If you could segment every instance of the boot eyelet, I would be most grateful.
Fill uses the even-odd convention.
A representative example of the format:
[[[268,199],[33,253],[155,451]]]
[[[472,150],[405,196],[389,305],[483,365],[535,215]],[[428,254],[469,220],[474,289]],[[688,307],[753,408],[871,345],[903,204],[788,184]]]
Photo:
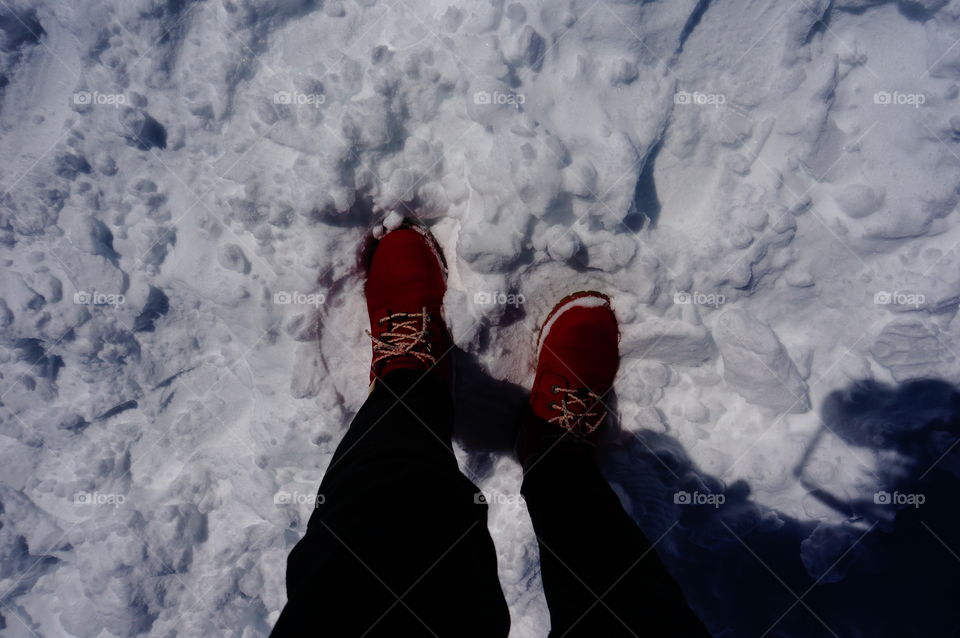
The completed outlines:
[[[558,394],[559,390],[559,385],[555,384],[551,386],[551,393],[556,394]]]
[[[554,402],[550,402],[548,406],[551,409],[555,410],[559,410],[560,409],[558,405]]]

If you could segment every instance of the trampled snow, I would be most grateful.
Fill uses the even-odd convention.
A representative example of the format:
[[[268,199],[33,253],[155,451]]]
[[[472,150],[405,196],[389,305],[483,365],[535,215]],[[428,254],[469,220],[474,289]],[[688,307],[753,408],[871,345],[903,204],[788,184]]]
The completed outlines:
[[[395,227],[410,209],[438,236],[451,269],[446,311],[458,349],[458,456],[465,473],[487,493],[500,573],[517,637],[546,635],[549,622],[540,584],[536,542],[519,491],[521,473],[510,452],[515,420],[530,382],[537,327],[554,303],[572,291],[595,288],[611,296],[623,329],[612,431],[604,442],[604,470],[716,636],[947,636],[958,627],[954,585],[960,568],[955,492],[960,283],[960,44],[960,0],[564,0],[168,0],[3,0],[0,4],[0,336],[0,618],[9,636],[266,635],[283,606],[285,557],[303,532],[324,467],[367,392],[369,354],[359,261],[368,235]]]

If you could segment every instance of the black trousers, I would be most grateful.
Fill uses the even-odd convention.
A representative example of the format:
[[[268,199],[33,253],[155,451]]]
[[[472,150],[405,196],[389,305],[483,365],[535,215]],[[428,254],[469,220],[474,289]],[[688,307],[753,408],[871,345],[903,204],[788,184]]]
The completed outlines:
[[[317,503],[304,538],[292,549],[287,565],[288,602],[273,631],[273,636],[328,636],[342,638],[369,636],[503,637],[509,633],[509,612],[498,580],[495,549],[486,527],[487,505],[478,497],[479,491],[459,470],[451,445],[453,402],[435,379],[399,369],[377,384],[334,454],[320,486]],[[527,469],[522,489],[540,545],[542,579],[551,617],[551,637],[666,636],[682,638],[708,636],[641,531],[626,514],[588,452],[562,440]]]

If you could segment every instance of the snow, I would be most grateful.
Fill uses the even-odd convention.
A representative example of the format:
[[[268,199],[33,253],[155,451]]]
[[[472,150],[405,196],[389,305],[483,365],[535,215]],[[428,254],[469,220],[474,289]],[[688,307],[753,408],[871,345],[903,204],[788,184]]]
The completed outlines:
[[[714,333],[721,355],[726,385],[751,403],[770,408],[778,412],[803,413],[810,409],[807,386],[793,362],[774,332],[744,309],[732,308],[719,315]]]
[[[960,2],[956,0],[507,1],[417,0],[103,0],[84,3],[10,0],[0,3],[0,263],[0,513],[0,615],[11,636],[264,635],[285,603],[285,557],[304,530],[314,494],[332,453],[367,392],[368,345],[360,263],[368,235],[397,227],[408,208],[430,224],[451,267],[445,311],[458,349],[458,455],[464,470],[486,493],[517,496],[522,473],[509,454],[512,423],[531,381],[537,327],[565,294],[589,288],[609,293],[621,324],[623,364],[616,383],[616,427],[604,444],[604,471],[717,635],[822,635],[825,621],[840,635],[907,635],[899,617],[859,612],[864,601],[892,610],[901,592],[874,575],[896,555],[889,515],[872,518],[858,507],[903,474],[957,470],[955,432],[936,427],[934,440],[908,445],[887,413],[907,401],[921,376],[957,384],[960,155]],[[489,517],[516,637],[545,635],[548,624],[532,530],[522,501],[494,498]],[[953,568],[948,523],[930,498],[914,543]],[[947,612],[926,599],[909,630],[941,636]],[[678,491],[726,497],[719,507],[678,504]],[[788,607],[819,578],[836,589]],[[948,406],[946,386],[923,390],[924,405]],[[950,412],[937,406],[908,427],[914,432]]]

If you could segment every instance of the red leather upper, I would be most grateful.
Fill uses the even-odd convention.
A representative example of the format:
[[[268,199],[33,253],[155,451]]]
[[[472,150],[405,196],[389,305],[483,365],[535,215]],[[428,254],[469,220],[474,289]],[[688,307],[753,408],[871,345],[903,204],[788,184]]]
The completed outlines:
[[[581,292],[566,298],[557,305],[545,323],[548,332],[541,336],[538,364],[530,400],[531,410],[537,416],[567,429],[574,424],[577,434],[594,436],[593,431],[606,411],[605,403],[619,365],[619,333],[616,318],[606,296],[595,292]],[[575,304],[584,302],[598,305],[583,307]],[[564,390],[574,390],[573,396]]]
[[[412,353],[386,356],[371,366],[371,381],[397,368],[428,370],[444,379],[448,385],[452,385],[452,342],[443,317],[442,308],[446,286],[444,265],[439,255],[439,249],[428,230],[417,227],[404,226],[385,235],[376,246],[370,264],[366,286],[366,295],[372,338],[403,345],[415,339],[398,338],[387,333],[413,334],[426,325],[425,339],[413,349],[421,353],[419,357]],[[421,316],[412,318],[397,317],[393,320],[386,319],[401,313]],[[379,354],[375,340],[373,347],[374,359],[384,354],[382,347]],[[428,320],[423,322],[424,310]]]

